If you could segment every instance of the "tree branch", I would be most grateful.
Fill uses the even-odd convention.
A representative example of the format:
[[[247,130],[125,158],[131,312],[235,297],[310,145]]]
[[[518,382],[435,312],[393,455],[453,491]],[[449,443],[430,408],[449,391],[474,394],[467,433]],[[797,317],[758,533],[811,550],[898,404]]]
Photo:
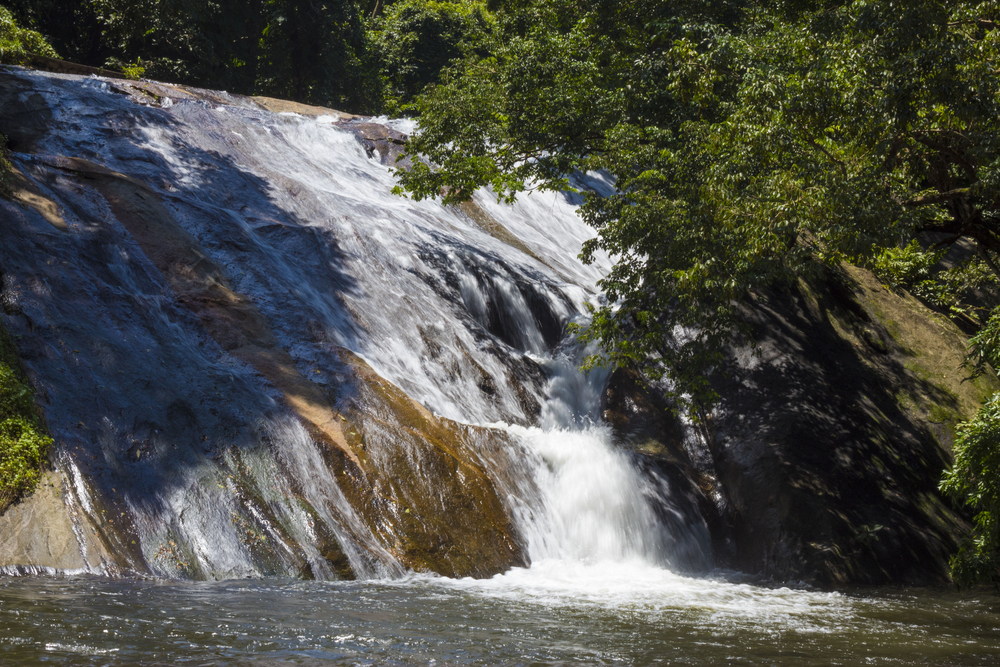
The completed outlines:
[[[960,188],[946,192],[927,195],[900,202],[901,206],[912,207],[918,207],[936,204],[969,196],[970,192],[970,188]]]
[[[981,256],[998,279],[1000,279],[1000,269],[989,255],[988,250],[983,246],[981,242],[977,241],[977,248]]]

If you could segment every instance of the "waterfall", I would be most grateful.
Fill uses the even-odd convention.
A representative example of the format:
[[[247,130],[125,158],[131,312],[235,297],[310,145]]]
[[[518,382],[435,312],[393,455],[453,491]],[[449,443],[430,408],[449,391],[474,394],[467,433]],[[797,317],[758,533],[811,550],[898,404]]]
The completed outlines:
[[[25,72],[18,75],[52,112],[51,126],[33,154],[15,153],[15,163],[60,211],[70,232],[54,232],[30,212],[11,212],[11,232],[0,252],[9,328],[34,340],[25,360],[48,402],[47,418],[63,449],[74,484],[73,503],[97,523],[112,515],[126,538],[122,568],[164,576],[219,578],[269,575],[335,577],[339,557],[360,577],[392,577],[402,572],[399,553],[436,545],[411,545],[393,532],[447,518],[416,515],[439,499],[415,497],[403,483],[465,457],[457,473],[468,490],[494,485],[531,565],[639,563],[651,568],[704,569],[712,563],[704,521],[673,503],[669,480],[617,443],[598,413],[607,371],[578,372],[584,351],[566,336],[566,324],[581,320],[612,260],[599,253],[591,266],[578,261],[581,244],[595,234],[576,214],[578,194],[533,192],[507,207],[483,191],[462,208],[395,197],[389,166],[357,139],[365,126],[328,116],[267,113],[247,98],[158,87],[144,98],[136,84]],[[403,442],[415,428],[408,420],[433,426],[448,441],[429,454]],[[575,177],[575,186],[607,193],[612,186],[600,174]],[[411,129],[407,124],[378,119],[384,131]],[[354,497],[344,485],[370,485]],[[408,405],[394,387],[420,405]],[[483,507],[483,495],[465,503]]]
[[[598,421],[599,390],[606,379],[607,371],[592,370],[589,377],[578,371],[579,355],[555,359],[551,365],[547,399],[538,427],[506,426],[533,453],[530,475],[536,494],[534,511],[520,513],[522,530],[527,539],[529,553],[533,561],[555,561],[607,567],[627,563],[684,570],[705,570],[712,566],[708,534],[699,517],[686,516],[672,504],[670,482],[654,471],[640,472],[628,452],[615,443],[611,427]]]

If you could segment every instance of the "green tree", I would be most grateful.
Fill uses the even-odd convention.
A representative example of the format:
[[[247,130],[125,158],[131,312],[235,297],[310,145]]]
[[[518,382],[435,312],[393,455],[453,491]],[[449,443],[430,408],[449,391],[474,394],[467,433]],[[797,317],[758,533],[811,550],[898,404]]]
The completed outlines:
[[[4,4],[10,11],[21,26],[37,31],[46,39],[61,56],[76,62],[92,65],[101,65],[106,57],[102,45],[102,30],[93,5],[89,0],[4,0]]]
[[[21,64],[28,54],[34,54],[52,57],[57,57],[56,52],[37,31],[20,27],[11,12],[6,7],[0,7],[0,63],[15,64]]]
[[[360,112],[377,108],[380,103],[380,92],[374,64],[370,62],[364,30],[358,5],[351,0],[267,0],[264,10],[265,23],[260,38],[260,58],[256,88],[257,93],[331,106],[348,111]]]
[[[262,9],[263,0],[222,0],[218,3],[198,0],[90,0],[102,34],[102,66],[121,69],[128,64],[141,61],[148,76],[162,80],[228,89],[240,92],[251,92],[255,81],[259,34],[263,26]]]
[[[441,71],[457,58],[473,55],[492,28],[493,18],[484,3],[475,1],[445,2],[434,0],[403,0],[388,7],[381,18],[374,21],[370,36],[383,74],[388,84],[387,96],[390,109],[395,110],[409,104],[426,86],[438,82]]]
[[[476,187],[488,186],[502,199],[511,199],[528,187],[563,189],[570,171],[605,170],[616,180],[616,193],[603,198],[588,192],[579,212],[599,233],[584,249],[585,260],[602,248],[618,260],[601,284],[610,303],[596,310],[583,338],[601,342],[604,362],[646,364],[654,372],[663,368],[702,410],[714,399],[706,374],[739,329],[738,304],[752,294],[831,261],[867,262],[922,233],[938,233],[941,248],[965,238],[976,246],[980,261],[997,275],[1000,246],[1000,79],[997,75],[1000,9],[996,2],[946,2],[939,0],[753,3],[544,0],[504,16],[485,56],[454,70],[420,102],[420,131],[407,146],[425,160],[398,174],[402,188],[417,198],[439,196],[451,203],[468,197]],[[999,524],[979,492],[997,481],[981,452],[1000,452],[995,430],[984,429],[975,449],[972,436],[958,438],[955,466],[944,487],[961,496],[981,517],[974,538],[995,554],[996,542],[982,539]],[[957,581],[983,570],[964,566],[969,547],[954,561]]]
[[[9,0],[16,16],[33,28],[49,35],[66,56],[83,64],[120,69],[140,65],[150,78],[247,94],[261,94],[338,107],[350,111],[374,111],[379,107],[381,90],[376,65],[371,61],[359,5],[353,0]]]

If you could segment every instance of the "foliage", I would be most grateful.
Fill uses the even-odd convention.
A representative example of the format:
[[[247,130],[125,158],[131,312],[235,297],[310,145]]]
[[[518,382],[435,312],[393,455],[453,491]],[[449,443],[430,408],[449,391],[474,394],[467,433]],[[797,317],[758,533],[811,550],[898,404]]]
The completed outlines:
[[[146,69],[142,64],[142,59],[137,59],[134,63],[130,64],[120,63],[116,63],[117,66],[127,79],[134,80],[139,80],[143,78]]]
[[[98,21],[94,5],[90,0],[2,0],[3,4],[8,7],[21,26],[33,29],[44,35],[46,39],[63,57],[75,62],[96,66],[100,66],[108,55],[103,44],[102,27]]]
[[[19,27],[10,11],[4,7],[0,7],[0,63],[15,64],[22,64],[28,54],[35,54],[52,57],[57,57],[56,52],[38,32],[32,30]]]
[[[934,276],[932,269],[935,264],[940,261],[945,251],[924,251],[917,240],[913,239],[909,244],[901,248],[897,247],[892,247],[882,250],[875,258],[873,269],[878,276],[893,287],[911,289],[923,283],[933,280]]]
[[[85,64],[119,69],[141,67],[143,74],[131,68],[134,75],[249,94],[271,95],[355,111],[378,107],[380,88],[374,65],[370,62],[361,15],[355,0],[7,0],[17,16],[28,24],[50,35],[69,58]]]
[[[585,259],[601,248],[619,259],[602,284],[610,303],[597,311],[584,337],[599,340],[610,363],[666,358],[669,372],[704,402],[712,399],[703,377],[737,324],[736,301],[815,265],[815,260],[866,259],[919,231],[946,232],[955,240],[967,236],[990,252],[1000,251],[1000,236],[993,229],[1000,196],[1000,102],[993,68],[999,43],[992,29],[996,5],[911,0],[900,5],[858,1],[829,7],[744,8],[736,21],[727,3],[617,3],[610,17],[605,2],[537,2],[515,19],[506,19],[504,38],[491,42],[489,56],[467,64],[421,102],[421,133],[409,145],[430,163],[399,174],[402,187],[418,198],[444,193],[445,202],[462,199],[483,184],[508,200],[528,187],[564,188],[569,171],[604,169],[616,179],[617,192],[609,197],[588,196],[580,212],[599,232],[584,250]]]
[[[942,490],[968,506],[974,513],[975,532],[962,546],[952,561],[952,572],[956,583],[963,586],[985,583],[1000,587],[1000,474],[1000,448],[996,447],[1000,439],[1000,394],[995,394],[974,419],[959,426],[955,449],[956,458],[953,468],[947,472],[942,482]]]
[[[958,307],[956,292],[983,282],[985,270],[1000,277],[1000,80],[995,73],[1000,57],[1000,4],[935,0],[746,3],[709,0],[665,3],[637,0],[538,0],[503,14],[483,56],[464,60],[419,102],[420,132],[408,142],[408,152],[425,160],[398,174],[401,189],[416,198],[438,197],[449,203],[467,198],[482,185],[509,201],[530,188],[567,189],[567,173],[604,169],[617,183],[611,197],[587,192],[580,213],[598,232],[583,248],[585,261],[602,249],[617,261],[601,285],[608,299],[581,337],[601,342],[604,355],[594,363],[636,363],[664,369],[702,411],[715,399],[706,376],[740,327],[739,304],[774,285],[841,259],[868,264],[877,261],[945,308]],[[908,242],[925,231],[943,237],[942,249],[961,240],[977,249],[980,258],[949,273],[950,287],[921,277],[931,259]],[[990,514],[983,514],[977,540],[997,529]],[[1000,453],[1000,440],[984,430],[984,447]],[[972,474],[968,467],[955,466],[955,480]],[[995,350],[1000,337],[982,341],[982,349]]]
[[[930,306],[946,313],[957,320],[964,318],[973,325],[979,325],[978,314],[982,306],[972,304],[976,292],[989,285],[997,285],[997,278],[989,270],[980,257],[973,257],[949,269],[939,270],[936,266],[942,259],[947,250],[923,250],[918,240],[914,239],[906,246],[885,248],[875,256],[872,269],[885,283],[894,288],[907,290]]]
[[[357,4],[350,0],[329,0],[313,2],[302,0],[267,0],[263,14],[265,21],[260,32],[256,93],[326,105],[349,111],[361,111],[379,106],[380,89],[369,54],[363,26]]]
[[[971,367],[974,378],[986,372],[988,367],[995,369],[1000,368],[1000,309],[995,309],[987,322],[977,334],[969,340],[969,351],[966,361],[967,366]]]
[[[51,438],[41,433],[35,424],[22,418],[17,417],[0,421],[0,512],[21,496],[34,490],[40,478],[40,472],[52,442]]]
[[[448,2],[433,0],[403,0],[388,8],[382,17],[374,21],[370,35],[382,72],[388,83],[387,102],[390,112],[397,109],[405,111],[414,97],[430,84],[437,83],[440,73],[451,61],[463,56],[472,55],[492,29],[493,17],[482,2],[471,0]]]
[[[18,362],[12,341],[0,330],[0,512],[21,495],[32,491],[37,483],[52,441],[45,433],[40,421],[30,388],[16,370]]]

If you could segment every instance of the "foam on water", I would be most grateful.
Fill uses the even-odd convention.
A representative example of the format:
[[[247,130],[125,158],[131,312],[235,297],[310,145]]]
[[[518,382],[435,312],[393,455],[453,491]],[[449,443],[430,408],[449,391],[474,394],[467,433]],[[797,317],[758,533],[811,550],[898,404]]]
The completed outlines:
[[[857,607],[855,601],[838,593],[781,587],[765,587],[743,583],[734,583],[721,578],[687,577],[639,560],[629,560],[616,563],[586,563],[562,559],[546,559],[533,563],[530,568],[516,568],[487,580],[441,578],[424,575],[414,575],[399,581],[399,585],[418,583],[436,588],[465,592],[510,601],[527,601],[544,606],[613,609],[621,612],[648,613],[677,612],[708,617],[719,624],[732,623],[751,626],[769,625],[774,629],[795,629],[807,632],[829,632],[837,623],[849,620]],[[823,623],[817,624],[816,619],[822,617]]]

